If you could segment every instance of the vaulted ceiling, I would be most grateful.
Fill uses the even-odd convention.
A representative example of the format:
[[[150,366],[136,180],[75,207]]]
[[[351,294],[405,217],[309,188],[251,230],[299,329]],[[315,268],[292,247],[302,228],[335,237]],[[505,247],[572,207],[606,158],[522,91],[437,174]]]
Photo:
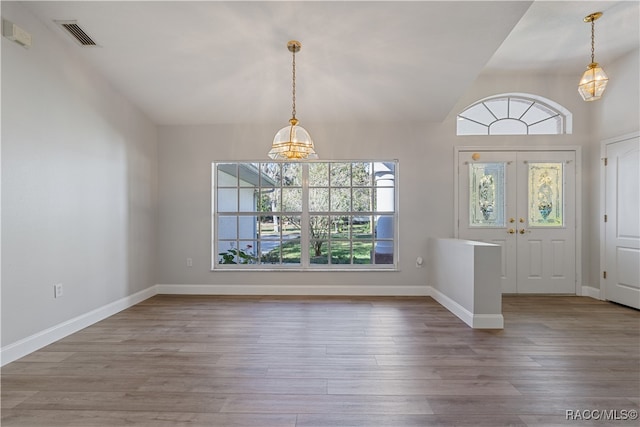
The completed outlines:
[[[287,40],[296,39],[302,43],[302,50],[297,56],[297,111],[302,123],[310,121],[442,121],[482,71],[525,71],[575,75],[576,82],[590,60],[590,26],[581,20],[588,14],[600,10],[605,14],[596,24],[596,61],[605,64],[639,46],[639,10],[637,1],[412,1],[408,2],[346,1],[313,2],[171,1],[101,1],[67,2],[47,1],[24,3],[67,46],[159,125],[264,122],[287,122],[291,111],[291,54],[286,47]],[[53,21],[74,20],[99,46],[81,47]]]

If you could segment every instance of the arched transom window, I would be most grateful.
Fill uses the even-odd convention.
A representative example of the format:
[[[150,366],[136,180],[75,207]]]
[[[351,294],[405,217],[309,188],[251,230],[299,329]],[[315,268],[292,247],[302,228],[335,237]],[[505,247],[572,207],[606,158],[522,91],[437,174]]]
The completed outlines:
[[[572,114],[564,107],[548,99],[530,94],[511,93],[513,94],[501,94],[480,100],[468,107],[457,116],[457,135],[519,135],[542,134],[570,134],[572,130]]]

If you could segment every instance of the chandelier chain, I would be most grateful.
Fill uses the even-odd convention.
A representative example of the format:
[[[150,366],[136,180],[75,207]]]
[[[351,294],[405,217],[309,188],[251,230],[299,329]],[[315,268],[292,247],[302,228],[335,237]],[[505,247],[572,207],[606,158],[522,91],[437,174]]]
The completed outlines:
[[[292,118],[295,119],[296,117],[296,73],[295,52],[295,48],[292,53],[293,54],[292,67]]]
[[[595,38],[594,35],[594,31],[595,19],[592,19],[591,22],[591,62],[593,63],[595,62],[594,57],[594,43]]]

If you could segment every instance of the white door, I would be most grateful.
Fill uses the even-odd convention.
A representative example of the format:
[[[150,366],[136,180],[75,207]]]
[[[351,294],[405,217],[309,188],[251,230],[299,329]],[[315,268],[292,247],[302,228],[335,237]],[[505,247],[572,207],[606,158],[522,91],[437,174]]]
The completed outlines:
[[[552,293],[575,294],[576,261],[575,256],[575,151],[532,152],[524,151],[460,151],[458,158],[458,208],[458,238],[494,243],[502,246],[502,261],[501,282],[503,293]]]
[[[640,155],[640,140],[638,136],[627,140],[606,145],[605,188],[605,211],[607,218],[605,225],[605,299],[640,309]]]

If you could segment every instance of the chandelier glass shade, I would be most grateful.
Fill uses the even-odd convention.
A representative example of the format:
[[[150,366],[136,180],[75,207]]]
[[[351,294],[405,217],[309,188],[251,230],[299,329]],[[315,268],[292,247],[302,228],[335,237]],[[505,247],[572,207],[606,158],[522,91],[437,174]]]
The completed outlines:
[[[292,92],[293,96],[292,109],[292,117],[289,121],[289,125],[279,130],[276,134],[273,140],[272,147],[268,154],[271,159],[282,160],[294,160],[317,159],[318,157],[314,149],[314,143],[308,131],[302,127],[298,125],[299,122],[296,117],[295,94],[296,86],[295,77],[296,79],[295,55],[301,48],[300,42],[293,40],[287,43],[288,50],[293,54],[292,71]]]
[[[594,46],[595,42],[594,31],[594,22],[602,16],[602,12],[596,12],[585,17],[583,22],[591,23],[591,63],[587,66],[587,70],[583,74],[578,87],[578,91],[584,101],[594,101],[600,99],[608,83],[608,77],[604,71],[594,59]]]

